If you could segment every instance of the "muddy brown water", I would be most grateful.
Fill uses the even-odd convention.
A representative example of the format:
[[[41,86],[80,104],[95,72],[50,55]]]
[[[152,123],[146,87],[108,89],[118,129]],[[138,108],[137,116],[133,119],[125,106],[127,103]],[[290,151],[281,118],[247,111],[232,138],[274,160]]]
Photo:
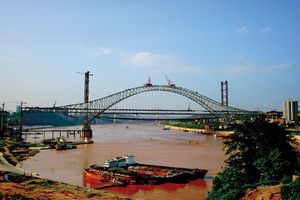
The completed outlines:
[[[142,163],[158,165],[183,167],[190,168],[203,168],[208,170],[207,176],[215,176],[221,169],[224,165],[225,156],[223,149],[223,139],[208,135],[204,135],[193,133],[170,130],[164,130],[160,127],[153,124],[119,124],[115,125],[95,125],[92,127],[94,144],[78,145],[77,149],[61,151],[51,150],[43,150],[35,156],[21,163],[22,168],[37,173],[41,176],[50,179],[81,186],[85,185],[83,181],[83,173],[85,168],[93,164],[101,164],[104,160],[128,154],[135,154],[137,162]],[[212,183],[211,179],[207,178],[189,182],[184,184],[164,184],[156,186],[142,185],[137,186],[117,187],[106,189],[111,192],[136,199],[204,199],[208,191],[211,189]],[[35,142],[43,138],[43,135],[39,135],[34,138],[28,135],[28,141]],[[74,127],[66,127],[72,129],[80,129],[79,125]],[[50,133],[45,137],[51,137]],[[68,139],[74,140],[73,136]],[[77,134],[75,140],[79,139]]]

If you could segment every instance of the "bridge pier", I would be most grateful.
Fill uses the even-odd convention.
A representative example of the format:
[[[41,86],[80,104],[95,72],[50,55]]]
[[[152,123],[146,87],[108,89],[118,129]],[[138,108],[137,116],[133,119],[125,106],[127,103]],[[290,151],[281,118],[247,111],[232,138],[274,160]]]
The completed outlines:
[[[86,139],[84,138],[90,139],[88,138],[92,138],[92,130],[90,124],[85,124],[82,126],[82,130],[80,134],[80,137]]]

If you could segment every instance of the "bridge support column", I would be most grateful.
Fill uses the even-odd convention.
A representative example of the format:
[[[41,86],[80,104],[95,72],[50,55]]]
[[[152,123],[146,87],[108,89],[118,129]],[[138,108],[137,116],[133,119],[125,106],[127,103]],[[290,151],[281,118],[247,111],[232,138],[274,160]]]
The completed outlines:
[[[80,136],[80,137],[85,139],[88,138],[86,139],[92,138],[92,130],[90,124],[85,124],[82,126],[82,130]]]
[[[212,132],[209,125],[209,119],[204,119],[204,125],[205,133],[208,134],[212,133]]]

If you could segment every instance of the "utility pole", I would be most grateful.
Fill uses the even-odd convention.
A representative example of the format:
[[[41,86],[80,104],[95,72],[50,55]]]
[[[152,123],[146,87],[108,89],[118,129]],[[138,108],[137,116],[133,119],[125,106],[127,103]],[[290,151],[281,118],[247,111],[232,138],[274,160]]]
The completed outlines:
[[[23,113],[22,108],[24,104],[27,104],[27,102],[21,101],[20,104],[20,116],[19,127],[20,125],[19,130],[19,138],[22,138],[23,122]]]
[[[4,116],[5,118],[4,114],[5,116],[4,110],[5,102],[3,102],[2,105],[2,111],[4,112],[0,112],[1,117],[0,121],[1,119],[0,124],[0,136],[3,135],[5,130],[4,131],[5,123]]]

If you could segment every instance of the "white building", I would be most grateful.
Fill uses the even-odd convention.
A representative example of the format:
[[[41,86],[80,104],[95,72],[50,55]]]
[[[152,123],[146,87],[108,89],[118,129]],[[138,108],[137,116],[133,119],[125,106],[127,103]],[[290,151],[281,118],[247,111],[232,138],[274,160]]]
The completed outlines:
[[[283,102],[283,117],[286,121],[287,123],[292,122],[298,122],[298,101],[295,101],[290,99]]]
[[[16,113],[20,113],[21,111],[21,106],[17,105],[16,108]]]

